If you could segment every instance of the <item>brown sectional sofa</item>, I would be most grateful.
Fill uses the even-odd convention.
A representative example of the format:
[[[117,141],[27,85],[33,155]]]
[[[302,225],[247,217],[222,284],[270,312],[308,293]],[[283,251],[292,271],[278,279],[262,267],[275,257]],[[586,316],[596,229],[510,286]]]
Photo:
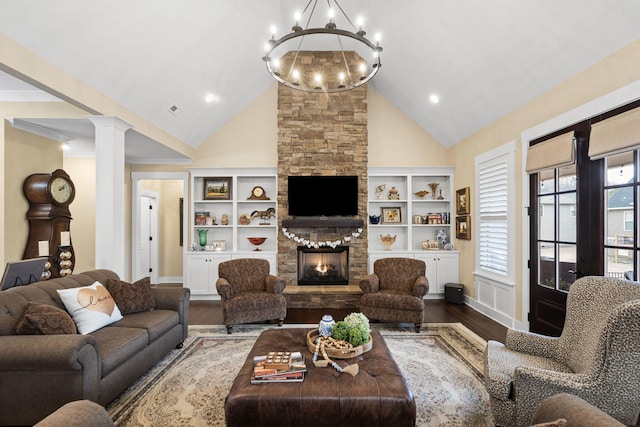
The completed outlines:
[[[22,317],[29,301],[65,309],[56,290],[92,285],[96,280],[106,286],[108,279],[119,280],[117,274],[108,270],[95,270],[88,272],[12,288],[0,293],[0,425],[33,425],[69,401],[84,399],[107,405],[172,349],[181,345],[188,335],[188,308],[190,297],[189,289],[174,287],[150,287],[157,306],[154,310],[127,314],[119,321],[86,335],[76,334],[54,335],[16,335],[16,326]]]

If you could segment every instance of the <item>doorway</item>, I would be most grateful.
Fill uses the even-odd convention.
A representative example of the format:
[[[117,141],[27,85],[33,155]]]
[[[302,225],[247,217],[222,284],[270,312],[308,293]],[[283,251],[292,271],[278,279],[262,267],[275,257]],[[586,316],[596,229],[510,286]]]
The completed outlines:
[[[140,226],[138,232],[138,246],[139,250],[137,268],[134,272],[132,280],[136,281],[149,275],[152,283],[158,283],[158,203],[159,193],[146,190],[143,190],[140,199],[140,205],[139,216]]]
[[[187,197],[188,189],[188,172],[132,172],[131,177],[132,192],[131,229],[131,270],[134,281],[149,275],[152,284],[165,283],[183,283],[183,263],[185,246],[181,246],[180,229],[186,229],[188,203],[180,204],[180,199]],[[153,221],[155,221],[156,235],[149,234],[149,228],[154,229]],[[155,210],[153,203],[155,198]],[[156,262],[154,267],[154,258]]]

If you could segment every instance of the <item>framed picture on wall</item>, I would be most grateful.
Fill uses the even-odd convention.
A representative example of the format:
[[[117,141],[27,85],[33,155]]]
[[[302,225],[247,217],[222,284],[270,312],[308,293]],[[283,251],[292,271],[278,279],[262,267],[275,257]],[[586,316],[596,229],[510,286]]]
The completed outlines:
[[[456,191],[456,215],[468,215],[471,213],[470,208],[470,191],[469,187],[465,187]]]
[[[470,215],[464,216],[456,216],[456,237],[459,239],[471,240],[470,223]]]
[[[231,200],[231,194],[232,177],[210,177],[208,178],[204,178],[203,183],[204,190],[203,199],[206,200]]]

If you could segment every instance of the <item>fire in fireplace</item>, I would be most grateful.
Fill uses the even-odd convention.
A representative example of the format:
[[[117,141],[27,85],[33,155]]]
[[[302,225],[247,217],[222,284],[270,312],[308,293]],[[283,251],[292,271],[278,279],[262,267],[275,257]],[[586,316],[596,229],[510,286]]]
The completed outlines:
[[[339,246],[335,248],[309,248],[305,246],[299,246],[297,249],[298,285],[348,285],[349,278],[348,272],[349,246]]]

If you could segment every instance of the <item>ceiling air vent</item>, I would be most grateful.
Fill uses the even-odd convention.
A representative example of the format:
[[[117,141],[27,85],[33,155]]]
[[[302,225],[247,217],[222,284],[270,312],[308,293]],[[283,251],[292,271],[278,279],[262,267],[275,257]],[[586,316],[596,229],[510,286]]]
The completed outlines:
[[[181,114],[182,110],[178,107],[176,105],[172,105],[168,110],[172,115],[177,116],[180,114]]]

